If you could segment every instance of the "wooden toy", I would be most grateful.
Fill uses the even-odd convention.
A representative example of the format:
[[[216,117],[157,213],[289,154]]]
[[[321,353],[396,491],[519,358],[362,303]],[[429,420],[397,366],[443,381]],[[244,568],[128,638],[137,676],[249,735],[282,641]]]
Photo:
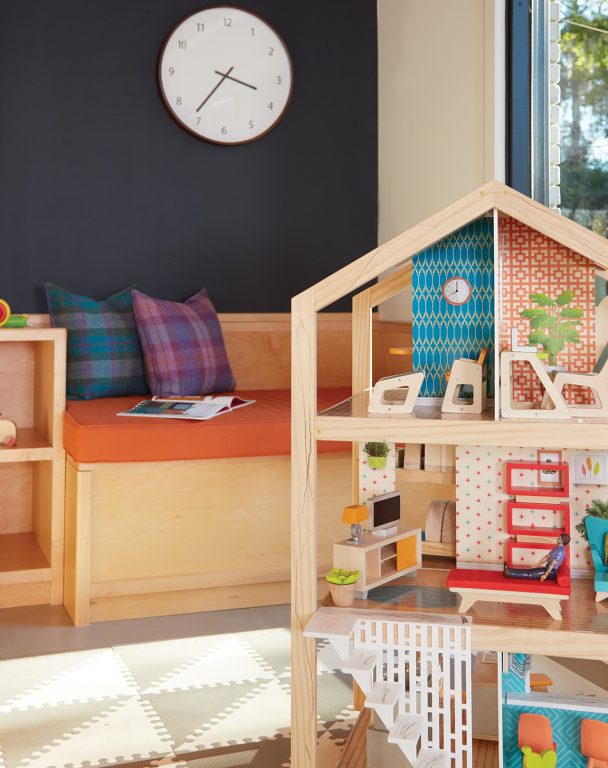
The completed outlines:
[[[6,324],[9,319],[11,315],[11,311],[10,306],[4,299],[0,299],[0,327]]]
[[[450,764],[472,766],[472,720],[470,707],[472,670],[471,629],[469,620],[437,616],[427,619],[419,614],[392,615],[370,611],[363,617],[358,617],[356,608],[344,609],[321,608],[304,629],[304,636],[311,639],[329,640],[341,655],[341,670],[351,675],[365,696],[364,706],[372,710],[385,728],[388,742],[397,745],[407,760],[403,765],[412,765],[421,768],[449,768]]]
[[[453,569],[448,576],[447,585],[449,590],[462,596],[458,611],[465,614],[479,601],[535,605],[542,607],[556,621],[562,621],[561,601],[568,600],[570,595],[569,580],[567,586],[561,586],[551,581],[529,583],[505,578],[501,572],[470,569]]]
[[[553,382],[554,387],[561,396],[565,387],[571,386],[589,390],[593,397],[593,402],[588,405],[566,405],[569,415],[575,417],[608,417],[608,362],[604,362],[600,370],[595,373],[556,372]]]
[[[487,348],[483,348],[477,360],[461,359],[455,360],[448,378],[448,382],[441,409],[443,413],[463,413],[480,414],[486,409],[487,395],[487,367],[485,363],[488,352]],[[472,398],[465,399],[461,397],[462,390],[464,386],[472,388],[473,393]]]
[[[15,422],[5,419],[0,418],[0,444],[1,444],[7,447],[12,447],[16,444],[17,432],[17,428]]]
[[[350,540],[334,544],[333,564],[336,569],[359,571],[359,578],[357,582],[357,597],[367,597],[368,591],[395,579],[415,572],[421,565],[421,529],[406,530],[402,525],[396,534],[378,538],[369,533],[363,533],[359,546],[354,546]]]
[[[381,379],[374,385],[368,408],[368,413],[397,416],[404,415],[412,413],[423,382],[425,374],[421,370],[396,376],[389,376]]]
[[[13,314],[7,301],[0,299],[0,327],[13,328],[18,328],[28,326],[29,314]]]
[[[531,418],[544,419],[567,419],[571,417],[568,407],[535,352],[523,352],[503,351],[500,356],[500,391],[501,413],[504,418],[527,419]],[[544,388],[544,395],[540,403],[536,404],[528,402],[517,402],[513,401],[512,384],[512,375],[513,365],[517,362],[524,362],[530,365]]]
[[[572,418],[571,406],[585,405],[585,395],[569,387],[563,398],[552,379],[554,369],[585,375],[597,361],[595,318],[595,272],[608,269],[608,241],[498,182],[490,182],[293,298],[292,395],[292,670],[292,763],[295,768],[313,768],[316,739],[315,646],[302,631],[317,611],[317,561],[316,488],[318,483],[315,440],[363,442],[376,439],[407,446],[456,446],[456,467],[440,480],[457,483],[456,569],[448,573],[422,566],[408,579],[393,581],[347,609],[368,635],[375,626],[381,657],[352,660],[353,675],[369,696],[380,668],[382,684],[399,652],[392,642],[393,622],[409,618],[414,610],[429,620],[438,613],[471,621],[474,650],[499,652],[499,683],[502,687],[507,655],[530,653],[608,661],[608,628],[589,579],[571,579],[570,563],[565,558],[555,580],[533,581],[505,578],[502,569],[505,556],[510,567],[528,567],[556,546],[546,541],[569,528],[571,514],[578,514],[587,494],[568,483],[574,451],[608,452],[608,432],[591,419]],[[391,418],[391,412],[368,412],[372,357],[369,329],[374,307],[412,285],[412,366],[423,376],[413,418]],[[353,369],[352,398],[320,413],[316,407],[315,332],[318,312],[349,294],[353,294]],[[487,348],[486,367],[487,397],[496,403],[495,412],[441,412],[446,370],[461,359],[474,362],[481,348]],[[499,697],[499,746],[505,766],[521,764],[522,754],[517,751],[517,718],[537,706],[547,706],[547,694],[534,694],[522,683],[520,699],[504,688]],[[546,296],[550,308],[561,307],[561,338],[536,332],[535,314],[551,323],[542,305]],[[399,699],[413,705],[402,712],[387,707],[388,717],[421,716],[420,700],[426,701],[428,689],[411,697],[396,673]],[[483,752],[473,743],[473,761],[452,748],[446,734],[451,768],[471,768]],[[460,304],[448,303],[440,288],[455,281],[469,286]],[[573,536],[572,555],[576,571],[590,571],[586,548]],[[442,642],[431,634],[421,663],[435,681],[435,666],[431,658]],[[422,476],[418,449],[408,449],[405,461],[417,468],[397,470],[399,484],[411,473]],[[364,560],[382,578],[384,564],[396,556],[391,550]],[[547,462],[534,461],[540,451],[551,458],[551,480],[543,483]],[[513,467],[506,494],[506,463],[533,463],[534,468]],[[361,485],[355,469],[352,502],[358,502]],[[595,485],[592,492],[608,499],[608,486]],[[356,728],[351,741],[361,746],[361,732]],[[538,347],[543,346],[549,366],[539,359]],[[584,704],[592,712],[601,711],[593,700]],[[579,341],[567,329],[570,318]],[[381,609],[381,625],[372,617]],[[543,704],[535,704],[534,696],[543,696]],[[482,604],[464,615],[477,600]],[[566,710],[559,699],[554,709]]]

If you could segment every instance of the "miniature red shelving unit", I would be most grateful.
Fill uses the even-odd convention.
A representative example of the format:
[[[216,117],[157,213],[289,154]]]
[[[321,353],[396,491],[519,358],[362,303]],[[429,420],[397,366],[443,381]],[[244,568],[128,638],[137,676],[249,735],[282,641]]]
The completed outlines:
[[[567,463],[549,464],[541,462],[509,461],[506,464],[506,491],[508,495],[515,496],[564,497],[569,497],[569,467]],[[515,484],[513,477],[514,473],[529,470],[538,472],[542,470],[546,470],[549,466],[556,473],[561,477],[561,487],[521,486]]]
[[[523,470],[538,472],[547,468],[547,464],[541,462],[507,461],[506,466],[506,490],[509,495],[515,496],[515,500],[509,500],[506,505],[506,524],[507,532],[515,537],[506,542],[505,556],[508,563],[513,566],[520,565],[513,560],[514,551],[518,549],[533,550],[551,550],[556,543],[541,543],[537,541],[518,541],[518,536],[545,538],[549,537],[557,539],[559,535],[564,533],[570,535],[570,504],[563,502],[539,501],[535,498],[531,501],[522,501],[517,497],[568,497],[570,492],[569,481],[569,467],[566,462],[550,466],[561,479],[560,487],[527,486],[515,485],[514,474]],[[532,513],[536,511],[547,516],[557,511],[561,513],[561,525],[556,527],[540,524],[534,522],[518,525],[516,521],[517,512],[525,512]],[[569,576],[569,549],[566,549],[566,554],[564,574]]]
[[[506,507],[506,522],[507,532],[515,536],[558,536],[563,533],[570,534],[570,506],[566,503],[553,503],[508,501]],[[523,524],[518,524],[516,520],[518,514],[525,511],[532,512],[538,511],[542,515],[557,512],[561,513],[562,524],[558,527],[553,527],[535,523]]]

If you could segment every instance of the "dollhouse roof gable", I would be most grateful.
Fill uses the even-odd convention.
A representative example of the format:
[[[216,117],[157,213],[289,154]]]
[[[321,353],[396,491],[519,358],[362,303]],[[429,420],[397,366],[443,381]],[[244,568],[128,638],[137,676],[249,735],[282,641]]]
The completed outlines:
[[[608,240],[520,193],[500,182],[494,180],[487,183],[363,256],[316,284],[311,290],[314,295],[314,308],[318,311],[379,276],[388,269],[407,264],[414,255],[434,245],[449,235],[488,213],[497,211],[515,219],[590,260],[600,269],[608,270]]]

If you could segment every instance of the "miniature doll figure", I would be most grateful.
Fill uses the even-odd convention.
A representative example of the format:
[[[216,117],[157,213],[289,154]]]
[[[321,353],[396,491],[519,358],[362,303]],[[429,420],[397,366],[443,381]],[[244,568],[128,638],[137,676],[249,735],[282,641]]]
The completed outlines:
[[[570,542],[570,535],[561,533],[557,540],[557,545],[551,550],[533,568],[524,568],[510,567],[505,561],[503,573],[505,577],[518,578],[543,581],[547,579],[556,579],[558,570],[565,560],[566,548]]]

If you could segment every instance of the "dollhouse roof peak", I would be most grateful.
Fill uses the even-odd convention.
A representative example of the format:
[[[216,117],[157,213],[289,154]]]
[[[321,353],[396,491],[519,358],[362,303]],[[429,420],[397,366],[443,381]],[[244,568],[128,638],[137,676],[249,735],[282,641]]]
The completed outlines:
[[[513,218],[590,260],[602,270],[608,269],[608,240],[520,193],[498,181],[492,180],[351,263],[310,288],[305,294],[312,293],[315,311],[318,311],[374,279],[387,270],[397,266],[403,266],[410,262],[413,256],[437,243],[449,235],[488,213],[496,211]]]

